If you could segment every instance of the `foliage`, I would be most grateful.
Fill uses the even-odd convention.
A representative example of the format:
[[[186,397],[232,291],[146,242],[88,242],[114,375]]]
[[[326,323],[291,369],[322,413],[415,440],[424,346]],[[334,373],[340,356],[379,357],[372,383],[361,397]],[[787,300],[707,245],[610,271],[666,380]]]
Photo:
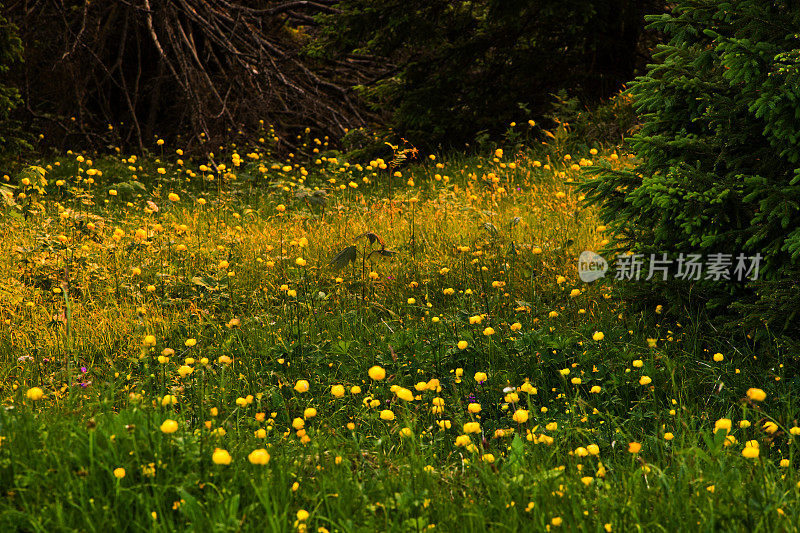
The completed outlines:
[[[632,96],[624,90],[605,101],[590,107],[585,106],[575,97],[568,97],[565,90],[557,95],[554,103],[552,112],[546,118],[557,124],[562,124],[570,130],[568,138],[573,144],[574,150],[583,151],[592,146],[620,146],[625,144],[628,140],[639,128],[639,118],[634,108]]]
[[[323,16],[323,37],[310,45],[310,51],[319,55],[356,51],[386,58],[393,65],[386,74],[361,87],[364,97],[376,108],[390,114],[390,123],[396,131],[420,146],[462,146],[483,129],[498,135],[498,128],[527,114],[526,110],[536,116],[546,112],[554,92],[565,88],[586,101],[598,101],[613,94],[632,75],[637,64],[637,48],[643,24],[643,14],[660,10],[661,2],[575,0],[568,2],[485,0],[470,2],[427,1],[415,0],[408,1],[342,0],[337,6],[342,13]]]
[[[582,185],[588,200],[602,205],[601,214],[614,230],[616,248],[644,253],[725,253],[763,256],[760,275],[764,282],[745,288],[740,283],[702,280],[692,284],[662,283],[644,285],[650,299],[668,298],[672,303],[698,302],[721,313],[736,298],[749,328],[765,321],[779,330],[789,328],[796,337],[800,333],[797,320],[784,320],[796,312],[795,298],[773,299],[774,291],[786,291],[786,282],[795,287],[800,271],[800,36],[800,4],[792,0],[776,2],[687,0],[678,2],[672,13],[649,18],[653,28],[670,36],[669,43],[659,47],[648,73],[631,84],[629,92],[644,124],[640,132],[629,140],[639,158],[639,166],[632,170],[597,169],[596,178]],[[762,313],[764,307],[773,306],[773,313]]]
[[[21,104],[21,97],[19,92],[16,88],[0,84],[0,154],[26,145],[20,135],[19,124],[11,118],[11,112]],[[22,54],[23,50],[21,41],[17,35],[18,28],[13,24],[9,23],[2,15],[2,4],[0,4],[0,79],[6,78],[11,64],[22,60]]]

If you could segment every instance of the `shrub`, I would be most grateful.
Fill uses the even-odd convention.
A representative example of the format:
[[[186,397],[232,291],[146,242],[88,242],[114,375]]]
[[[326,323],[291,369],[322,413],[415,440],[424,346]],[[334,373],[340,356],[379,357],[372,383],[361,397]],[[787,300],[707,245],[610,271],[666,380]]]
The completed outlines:
[[[674,304],[697,302],[718,314],[730,311],[733,301],[743,314],[730,324],[763,324],[800,334],[797,322],[785,318],[795,316],[799,298],[796,283],[800,271],[800,34],[800,3],[794,0],[767,2],[755,0],[681,0],[670,14],[648,17],[652,28],[671,37],[653,56],[659,61],[631,84],[629,92],[644,125],[629,141],[641,162],[633,172],[620,172],[598,169],[594,179],[581,184],[589,202],[601,204],[602,217],[616,233],[616,250],[632,250],[646,254],[666,252],[762,254],[759,282],[742,284],[706,281],[654,283],[645,286],[654,298],[666,298]],[[780,308],[764,313],[775,293]],[[786,282],[793,286],[787,293]]]

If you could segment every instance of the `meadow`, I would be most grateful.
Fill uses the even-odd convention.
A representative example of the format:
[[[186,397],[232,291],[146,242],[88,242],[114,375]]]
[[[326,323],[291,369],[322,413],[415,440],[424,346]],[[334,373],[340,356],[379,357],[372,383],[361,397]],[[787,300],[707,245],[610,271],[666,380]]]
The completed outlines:
[[[619,295],[612,274],[590,284],[578,279],[577,256],[584,250],[600,251],[613,238],[574,187],[593,167],[629,168],[636,160],[620,148],[581,146],[563,128],[547,134],[547,145],[521,136],[508,146],[485,148],[473,155],[421,154],[396,146],[394,158],[347,162],[322,139],[298,139],[314,158],[275,157],[270,132],[252,146],[223,146],[207,160],[190,158],[178,147],[155,141],[146,156],[70,152],[54,155],[4,177],[0,257],[0,531],[519,531],[795,530],[799,515],[800,476],[796,466],[800,411],[791,394],[795,378],[784,366],[780,346],[743,345],[699,332],[699,316],[658,304],[635,312]]]

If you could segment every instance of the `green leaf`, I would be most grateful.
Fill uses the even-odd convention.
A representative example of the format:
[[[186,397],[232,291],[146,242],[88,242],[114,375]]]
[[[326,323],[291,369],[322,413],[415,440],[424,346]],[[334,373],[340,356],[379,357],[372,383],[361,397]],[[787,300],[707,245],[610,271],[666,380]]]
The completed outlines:
[[[357,256],[357,250],[356,246],[352,245],[347,247],[341,251],[329,262],[329,266],[339,271],[350,263],[356,260]]]

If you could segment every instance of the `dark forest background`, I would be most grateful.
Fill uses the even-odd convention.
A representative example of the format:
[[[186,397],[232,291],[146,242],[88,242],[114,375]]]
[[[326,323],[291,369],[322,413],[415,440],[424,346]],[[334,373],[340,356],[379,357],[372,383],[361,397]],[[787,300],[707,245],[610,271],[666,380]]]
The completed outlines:
[[[19,148],[12,130],[42,133],[44,143],[61,148],[118,146],[141,150],[156,136],[169,140],[181,136],[186,146],[198,146],[204,140],[223,142],[273,129],[284,148],[298,150],[292,140],[307,128],[336,140],[358,128],[392,134],[424,148],[460,148],[480,135],[496,136],[513,120],[544,117],[552,112],[554,102],[567,102],[582,109],[606,100],[644,68],[659,35],[645,29],[645,14],[665,12],[664,0],[487,0],[465,1],[425,0],[348,0],[252,1],[230,0],[125,0],[106,2],[39,0],[11,0],[0,3],[1,120],[6,148]]]

